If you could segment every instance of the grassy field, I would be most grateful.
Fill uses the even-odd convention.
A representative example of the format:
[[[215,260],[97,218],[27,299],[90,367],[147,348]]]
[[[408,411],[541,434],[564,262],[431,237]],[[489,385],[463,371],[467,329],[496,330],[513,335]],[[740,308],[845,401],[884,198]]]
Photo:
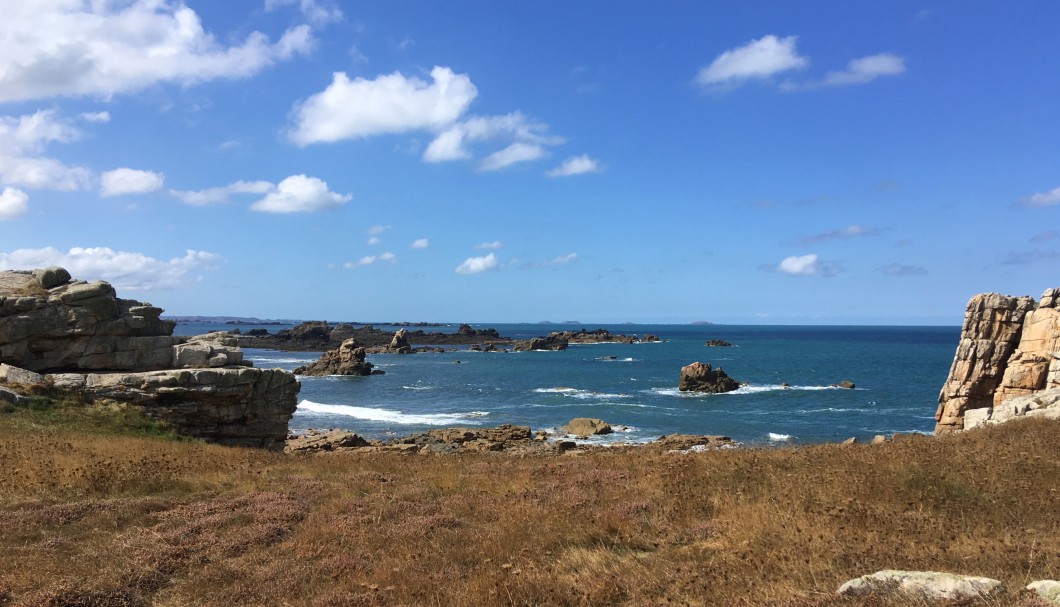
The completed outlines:
[[[1042,604],[1018,591],[1031,580],[1060,576],[1060,422],[1021,421],[955,436],[910,438],[882,445],[837,445],[674,454],[644,448],[522,458],[495,454],[425,456],[389,454],[300,457],[207,445],[178,439],[128,409],[95,409],[41,398],[30,407],[0,409],[0,605],[101,606],[253,605],[328,606],[367,605],[778,605],[807,606],[912,604],[904,600],[838,598],[833,592],[846,579],[888,568],[948,571],[999,578],[1011,589],[1007,595],[968,604],[1032,606]]]

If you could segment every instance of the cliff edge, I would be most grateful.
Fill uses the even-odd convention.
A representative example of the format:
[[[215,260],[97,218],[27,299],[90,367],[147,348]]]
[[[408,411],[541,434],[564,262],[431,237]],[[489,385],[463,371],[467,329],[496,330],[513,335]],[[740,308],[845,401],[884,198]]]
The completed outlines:
[[[935,432],[939,434],[966,429],[990,421],[996,421],[1052,407],[1060,398],[1060,288],[1046,290],[1038,302],[1030,297],[1012,297],[994,293],[974,295],[967,305],[959,344],[946,381],[940,393]]]
[[[235,339],[223,333],[191,337],[173,337],[174,322],[159,319],[162,309],[143,302],[118,298],[113,287],[105,281],[74,281],[66,269],[56,267],[33,270],[0,272],[0,383],[76,391],[91,399],[105,399],[131,403],[180,432],[223,444],[283,449],[288,422],[296,407],[299,385],[293,374],[280,369],[257,369],[244,359]]]

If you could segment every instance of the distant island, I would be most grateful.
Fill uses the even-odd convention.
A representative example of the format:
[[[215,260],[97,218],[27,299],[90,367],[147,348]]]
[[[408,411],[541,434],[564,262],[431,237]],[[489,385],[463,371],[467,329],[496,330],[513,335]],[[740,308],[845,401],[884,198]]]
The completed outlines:
[[[715,323],[711,321],[695,321],[689,324],[693,325],[702,326],[710,325],[714,325]]]
[[[557,322],[545,320],[546,321],[541,321],[536,324],[541,325],[552,325],[556,324],[567,325],[577,325],[584,324],[579,321],[575,320],[568,320]]]
[[[171,316],[165,315],[164,319],[173,321],[179,324],[196,323],[230,324],[235,325],[294,325],[300,322],[299,320],[287,319],[261,319],[254,317],[218,316]]]

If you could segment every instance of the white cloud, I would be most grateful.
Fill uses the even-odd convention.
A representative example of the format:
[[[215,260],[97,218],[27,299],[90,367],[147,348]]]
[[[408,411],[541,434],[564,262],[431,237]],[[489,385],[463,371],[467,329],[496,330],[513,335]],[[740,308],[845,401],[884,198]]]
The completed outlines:
[[[170,194],[176,197],[183,203],[195,206],[203,206],[229,203],[231,195],[246,194],[266,194],[272,191],[277,187],[272,183],[267,181],[237,181],[227,185],[195,191],[186,191],[170,190]]]
[[[172,82],[187,85],[220,78],[243,78],[251,76],[277,61],[310,51],[314,43],[310,27],[302,25],[289,29],[274,44],[261,32],[252,32],[240,43],[230,46],[218,42],[212,34],[204,30],[198,14],[182,3],[157,0],[5,0],[4,17],[0,22],[0,95],[0,103],[63,96],[109,96],[138,91],[158,83]]]
[[[857,237],[864,236],[874,236],[880,233],[878,229],[855,224],[840,228],[827,231],[804,238],[803,241],[807,243],[813,243],[836,239]]]
[[[375,236],[371,236],[367,241],[367,245],[377,245],[381,243],[382,241],[379,237]]]
[[[547,134],[548,124],[531,120],[519,111],[504,115],[494,116],[475,116],[454,124],[436,136],[424,151],[423,159],[428,162],[440,162],[464,159],[472,156],[466,145],[472,143],[504,138],[518,142],[542,145],[556,145],[564,142],[563,138]]]
[[[905,72],[904,58],[895,55],[886,53],[878,54],[851,60],[845,70],[829,72],[821,83],[822,86],[842,86],[868,83],[882,76],[899,75]]]
[[[475,249],[498,249],[504,246],[501,241],[493,241],[491,242],[485,242],[475,245]]]
[[[498,262],[493,252],[484,256],[468,258],[454,269],[455,273],[468,274],[478,273],[497,268]]]
[[[817,274],[820,270],[818,258],[817,254],[808,254],[800,256],[791,256],[786,258],[780,262],[776,269],[783,273],[796,276]]]
[[[793,36],[778,38],[773,35],[766,35],[743,46],[727,50],[715,58],[710,65],[701,69],[694,80],[701,85],[711,87],[729,85],[737,85],[751,79],[765,79],[784,71],[805,68],[809,63],[809,59],[798,55],[795,48],[797,37]]]
[[[140,253],[116,251],[107,247],[75,247],[64,253],[52,247],[37,249],[20,249],[7,253],[0,252],[0,269],[29,269],[56,265],[66,268],[75,278],[89,280],[106,280],[120,290],[172,289],[191,282],[190,272],[213,265],[223,259],[218,255],[203,251],[188,250],[184,256],[164,261]]]
[[[425,249],[429,247],[429,240],[426,238],[417,239],[411,243],[410,248],[417,249]]]
[[[275,10],[283,6],[292,5],[298,5],[300,11],[307,20],[317,25],[321,25],[341,20],[343,17],[343,13],[339,8],[329,3],[322,5],[315,0],[265,0],[265,9],[267,12]]]
[[[560,256],[548,261],[544,262],[544,265],[549,266],[554,266],[565,265],[573,262],[578,259],[578,255],[575,253],[571,253],[566,255]]]
[[[362,266],[371,265],[377,262],[387,262],[392,263],[396,261],[396,255],[390,252],[387,252],[377,256],[364,256],[358,260],[357,264]]]
[[[492,171],[502,169],[517,163],[537,160],[546,154],[544,148],[539,145],[516,142],[501,150],[489,155],[480,162],[478,167],[480,171]]]
[[[435,66],[431,72],[431,83],[396,72],[369,80],[360,77],[352,80],[343,72],[334,73],[332,82],[325,90],[310,97],[295,107],[296,124],[287,135],[298,146],[421,130],[440,130],[457,121],[477,95],[477,91],[467,74],[456,74],[447,67]]]
[[[111,117],[108,111],[102,111],[98,112],[87,112],[79,114],[79,117],[86,122],[97,123],[105,123],[110,121]]]
[[[546,176],[553,177],[570,176],[601,171],[602,167],[598,161],[589,157],[588,155],[583,155],[567,158],[562,164],[547,172]]]
[[[385,225],[376,225],[371,227],[366,231],[370,235],[379,235],[391,229],[392,225],[389,224]]]
[[[327,183],[317,178],[300,174],[288,177],[281,181],[276,187],[275,191],[270,192],[262,199],[252,204],[250,208],[255,211],[276,213],[311,212],[339,206],[347,202],[353,197],[349,194],[342,195],[329,191]]]
[[[54,110],[41,110],[31,114],[19,116],[0,116],[0,182],[29,188],[68,191],[87,189],[91,183],[92,175],[86,168],[70,167],[57,160],[41,156],[46,146],[51,143],[67,143],[79,140],[83,134],[71,121],[62,117]]]
[[[23,215],[26,211],[28,207],[28,195],[21,190],[8,187],[0,191],[0,221],[15,219]]]
[[[164,175],[156,172],[126,168],[120,168],[102,173],[100,177],[100,196],[109,197],[121,195],[149,193],[161,188],[164,181]]]
[[[1050,206],[1060,204],[1060,186],[1049,191],[1036,193],[1024,199],[1023,202],[1026,206],[1032,206],[1037,207]]]

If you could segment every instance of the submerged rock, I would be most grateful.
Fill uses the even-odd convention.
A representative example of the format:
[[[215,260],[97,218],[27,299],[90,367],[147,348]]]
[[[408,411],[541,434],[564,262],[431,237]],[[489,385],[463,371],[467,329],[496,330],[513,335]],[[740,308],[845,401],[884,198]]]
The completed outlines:
[[[856,384],[854,382],[847,380],[842,380],[834,384],[832,384],[828,387],[832,387],[844,389],[852,389],[856,388]]]
[[[680,368],[679,389],[683,391],[694,391],[714,393],[721,393],[733,391],[740,387],[740,383],[730,377],[720,368],[714,369],[708,364],[700,362],[695,362]]]

